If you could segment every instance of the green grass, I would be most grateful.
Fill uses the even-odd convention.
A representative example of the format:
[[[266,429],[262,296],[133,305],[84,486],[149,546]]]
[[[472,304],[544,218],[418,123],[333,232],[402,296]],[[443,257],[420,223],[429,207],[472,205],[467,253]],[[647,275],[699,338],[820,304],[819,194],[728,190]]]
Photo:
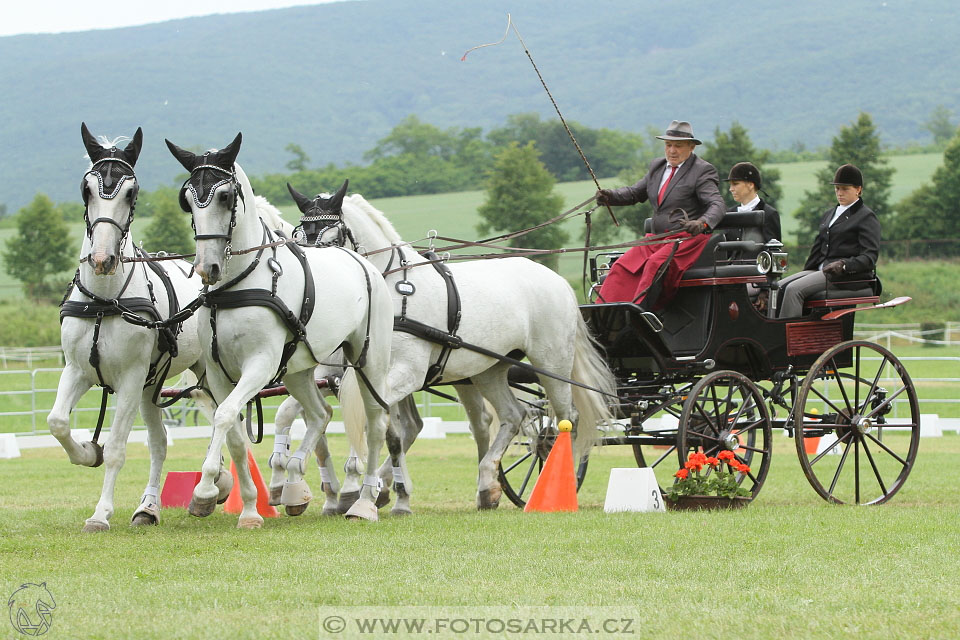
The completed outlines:
[[[147,466],[146,447],[132,444],[118,487],[113,530],[97,536],[79,532],[99,493],[102,471],[71,466],[60,449],[28,450],[21,459],[0,461],[0,588],[10,594],[24,582],[45,582],[57,601],[49,638],[208,638],[317,637],[318,612],[349,614],[345,606],[623,606],[633,613],[637,638],[951,638],[960,635],[960,548],[960,496],[952,470],[960,448],[960,436],[924,440],[913,472],[902,491],[887,506],[855,508],[827,505],[808,487],[793,453],[793,441],[776,434],[776,451],[766,484],[756,501],[744,511],[605,515],[601,507],[611,466],[634,466],[626,448],[613,447],[596,451],[580,495],[581,511],[573,514],[525,514],[504,501],[497,512],[477,513],[473,507],[476,468],[473,442],[466,436],[416,443],[408,460],[416,488],[413,518],[399,519],[386,515],[376,524],[321,518],[316,504],[299,518],[268,519],[260,531],[237,531],[236,517],[219,512],[201,521],[178,509],[165,510],[161,527],[134,531],[127,524],[144,482]],[[169,451],[166,470],[195,470],[206,445],[201,441],[178,441]],[[255,447],[260,468],[265,470],[270,442]],[[346,443],[334,435],[331,447],[341,457]],[[316,486],[319,478],[312,470],[307,479]]]

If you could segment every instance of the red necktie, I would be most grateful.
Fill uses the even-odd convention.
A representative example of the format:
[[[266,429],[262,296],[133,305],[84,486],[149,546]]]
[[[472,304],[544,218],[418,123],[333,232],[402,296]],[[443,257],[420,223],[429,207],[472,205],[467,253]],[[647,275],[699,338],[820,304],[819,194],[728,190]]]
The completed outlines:
[[[669,175],[664,183],[661,187],[658,194],[658,205],[661,204],[669,184],[677,169],[677,166],[672,166],[671,171]]]

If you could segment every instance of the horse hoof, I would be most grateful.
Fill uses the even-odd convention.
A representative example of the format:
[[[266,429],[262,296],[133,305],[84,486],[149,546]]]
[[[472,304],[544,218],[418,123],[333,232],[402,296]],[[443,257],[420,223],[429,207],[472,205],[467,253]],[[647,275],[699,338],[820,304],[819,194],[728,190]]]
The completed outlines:
[[[232,490],[234,483],[232,473],[228,473],[221,469],[215,481],[215,484],[218,490],[218,495],[216,500],[216,504],[222,504],[226,502]]]
[[[373,522],[378,522],[378,511],[373,501],[364,499],[358,499],[345,514],[345,518],[353,520],[361,519]]]
[[[350,492],[341,492],[339,496],[338,507],[339,514],[345,514],[359,499],[360,495],[360,491],[354,491]]]
[[[378,509],[386,506],[391,502],[390,491],[388,488],[383,488],[380,492],[376,500],[375,504]]]
[[[298,516],[302,514],[308,509],[309,503],[305,503],[298,505],[284,505],[285,513],[289,516]]]
[[[298,515],[306,509],[306,505],[312,500],[312,494],[306,482],[302,479],[296,482],[285,482],[281,492],[281,502],[287,509],[288,515]],[[291,506],[294,510],[299,509],[298,513],[290,513]]]
[[[82,442],[81,445],[82,449],[93,457],[93,461],[88,464],[83,462],[83,466],[87,466],[94,468],[101,466],[104,463],[103,448],[98,444],[92,441]]]
[[[413,512],[410,508],[405,506],[395,505],[391,510],[391,515],[397,517],[411,516]]]
[[[477,506],[478,510],[493,510],[498,508],[500,495],[501,493],[499,490],[495,492],[490,490],[482,490],[478,492],[477,501]],[[496,499],[492,499],[495,493]]]
[[[240,517],[238,521],[237,528],[250,530],[253,529],[260,529],[263,524],[263,518],[258,515],[254,515],[256,516]]]
[[[213,513],[217,504],[216,497],[207,499],[203,499],[193,496],[189,504],[188,511],[191,515],[198,517],[207,517]]]
[[[330,506],[324,506],[321,512],[321,516],[335,516],[344,515],[339,511],[338,505],[335,504]]]
[[[269,488],[269,505],[274,506],[278,506],[282,504],[281,498],[282,494],[283,486],[282,485],[278,486]]]
[[[154,504],[147,504],[138,509],[133,515],[131,522],[131,526],[137,527],[142,526],[158,525],[160,512],[158,506]]]
[[[85,521],[85,524],[82,530],[85,533],[96,533],[109,531],[110,527],[109,523],[105,521],[90,518]]]

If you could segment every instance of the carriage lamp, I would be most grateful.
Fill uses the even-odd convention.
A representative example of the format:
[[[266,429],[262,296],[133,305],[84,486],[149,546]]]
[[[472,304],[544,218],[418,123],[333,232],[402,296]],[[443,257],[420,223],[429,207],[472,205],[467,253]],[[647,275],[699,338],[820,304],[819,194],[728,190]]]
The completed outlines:
[[[788,256],[787,252],[783,250],[783,245],[774,238],[766,243],[764,250],[759,253],[756,259],[757,265],[757,269],[760,274],[781,274],[786,271],[788,264]]]

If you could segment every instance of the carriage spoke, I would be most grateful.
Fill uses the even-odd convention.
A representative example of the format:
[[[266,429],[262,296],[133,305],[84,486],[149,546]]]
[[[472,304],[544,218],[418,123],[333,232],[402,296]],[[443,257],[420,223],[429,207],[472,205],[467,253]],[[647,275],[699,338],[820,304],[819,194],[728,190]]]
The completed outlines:
[[[853,442],[854,448],[854,471],[855,493],[855,503],[860,505],[860,481],[859,446],[859,438],[854,438]]]
[[[539,456],[534,456],[521,485],[518,491],[518,495],[523,496],[526,487],[532,475],[534,469],[539,462]]]
[[[868,460],[869,461],[882,492],[885,496],[887,494],[887,490],[880,473],[875,461],[867,445],[866,440],[862,441],[864,451]]]
[[[904,392],[908,388],[902,387],[886,398],[877,407],[873,409],[867,414],[863,417],[868,419],[874,416],[882,409],[890,405],[894,399],[895,399]]]
[[[836,485],[849,453],[849,444],[844,449],[844,450],[830,486],[828,490],[828,495],[833,496]]]
[[[515,468],[532,455],[532,451],[529,451],[521,457],[504,470],[504,474],[508,473]]]
[[[819,397],[823,402],[829,406],[838,414],[842,414],[843,410],[836,406],[829,398],[825,396],[817,389],[811,386],[810,391]]]
[[[652,468],[658,466],[662,461],[675,452],[677,448],[676,445],[671,445],[665,453],[657,459],[654,463],[649,466]]]
[[[845,405],[847,411],[851,414],[853,413],[853,407],[851,406],[849,398],[839,369],[834,360],[831,360],[831,365],[833,369],[833,376],[836,381]]]
[[[852,432],[848,432],[838,439],[809,462],[812,467],[815,464],[826,455],[828,454],[835,448],[849,438],[852,434]]]
[[[869,438],[885,451],[891,456],[897,460],[903,466],[907,466],[908,462],[901,457],[884,444],[884,443],[876,438],[871,434],[868,433],[864,435]]]
[[[859,402],[860,392],[860,384],[859,386],[861,367],[861,357],[860,359],[861,348],[858,346],[856,350],[856,354],[854,359],[855,363],[854,381],[854,408],[858,413],[860,410]],[[882,366],[877,370],[882,372]]]
[[[868,391],[864,398],[863,406],[858,406],[856,411],[860,412],[865,408],[868,402],[872,399],[880,380],[884,368],[889,359],[884,355],[879,367]]]

